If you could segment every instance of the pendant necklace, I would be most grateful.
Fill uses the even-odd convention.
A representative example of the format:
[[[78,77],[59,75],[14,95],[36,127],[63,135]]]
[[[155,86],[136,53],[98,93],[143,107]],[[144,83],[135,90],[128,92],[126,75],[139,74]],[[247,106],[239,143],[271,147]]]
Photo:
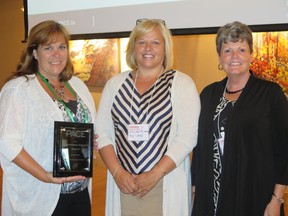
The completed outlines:
[[[37,74],[41,79],[48,87],[53,94],[54,94],[55,98],[56,100],[57,98],[57,93],[58,93],[55,87],[54,87],[50,84],[48,79],[46,78],[38,71]],[[58,101],[63,105],[68,115],[72,122],[75,122],[75,120],[73,116],[72,112],[67,106],[65,103],[67,102],[62,99],[62,94],[58,95]],[[64,95],[64,84],[72,94],[77,98],[77,96],[76,94],[68,82],[60,82],[63,83],[63,97],[69,100],[68,97]],[[80,104],[84,117],[85,123],[88,123],[88,117],[84,108],[81,102]],[[61,97],[60,99],[59,97],[60,95]],[[57,89],[60,91],[62,91],[61,90]],[[62,87],[60,88],[62,89]]]
[[[66,103],[69,102],[69,101],[68,97],[64,95],[64,82],[60,82],[60,89],[56,88],[53,84],[49,82],[49,79],[48,81],[51,86],[57,93],[60,97],[60,99],[66,102]]]
[[[64,91],[65,83],[63,81],[59,80],[60,84],[60,89],[56,87],[56,86],[49,82],[49,79],[48,79],[41,74],[39,73],[40,76],[43,81],[44,81],[43,78],[44,78],[46,82],[45,82],[47,86],[47,83],[51,86],[53,90],[57,93],[58,97],[60,97],[60,99],[66,103],[69,102],[69,99],[66,95],[65,97]]]

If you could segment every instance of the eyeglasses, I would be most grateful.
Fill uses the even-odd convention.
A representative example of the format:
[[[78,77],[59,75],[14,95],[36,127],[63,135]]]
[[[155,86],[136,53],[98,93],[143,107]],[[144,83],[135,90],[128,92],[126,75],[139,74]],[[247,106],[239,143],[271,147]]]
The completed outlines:
[[[136,26],[137,25],[142,22],[144,21],[151,20],[162,23],[164,25],[165,25],[165,21],[162,19],[155,19],[141,18],[142,19],[138,19],[136,22]]]

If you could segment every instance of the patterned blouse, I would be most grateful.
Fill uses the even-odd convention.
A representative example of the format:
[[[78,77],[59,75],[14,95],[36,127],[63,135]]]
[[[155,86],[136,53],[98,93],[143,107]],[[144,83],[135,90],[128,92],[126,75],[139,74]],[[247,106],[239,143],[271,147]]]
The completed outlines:
[[[114,99],[111,111],[115,129],[117,151],[117,155],[120,162],[124,169],[131,173],[136,174],[151,170],[161,159],[167,150],[168,140],[172,118],[171,88],[173,79],[176,72],[172,70],[164,73],[158,78],[154,85],[149,88],[144,94],[139,94],[134,84],[131,72],[129,75],[121,86]],[[128,128],[129,124],[149,124],[149,137],[147,140],[135,141],[128,141]]]
[[[215,112],[213,122],[214,120],[214,132],[213,134],[214,138],[213,153],[214,157],[213,162],[213,175],[214,185],[213,190],[214,210],[214,215],[216,215],[219,195],[221,182],[222,164],[225,162],[223,161],[224,149],[225,129],[228,119],[228,117],[232,111],[235,101],[231,101],[227,100],[224,96],[220,98],[220,102],[217,107]]]

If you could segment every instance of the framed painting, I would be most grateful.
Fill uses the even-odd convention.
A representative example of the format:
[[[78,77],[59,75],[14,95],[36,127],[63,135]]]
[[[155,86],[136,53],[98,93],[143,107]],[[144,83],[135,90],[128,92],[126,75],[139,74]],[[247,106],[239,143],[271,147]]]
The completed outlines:
[[[261,78],[275,82],[279,84],[282,88],[288,99],[288,31],[284,31],[282,32],[267,32],[253,33],[253,41],[254,47],[253,57],[251,69],[256,76]]]
[[[82,80],[88,87],[92,91],[101,91],[104,86],[109,79],[120,72],[120,64],[119,39],[90,39],[88,40],[72,40],[69,42],[70,48],[70,55],[73,63],[74,69],[74,74]]]

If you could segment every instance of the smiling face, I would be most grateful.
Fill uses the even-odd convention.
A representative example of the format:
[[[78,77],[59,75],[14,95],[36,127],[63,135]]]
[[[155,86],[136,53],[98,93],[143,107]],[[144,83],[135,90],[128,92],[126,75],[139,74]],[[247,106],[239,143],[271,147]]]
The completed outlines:
[[[138,66],[140,70],[144,71],[145,70],[162,68],[165,56],[165,42],[163,37],[162,34],[158,28],[155,28],[153,31],[149,32],[144,35],[137,38],[135,42],[135,46],[134,51],[136,61]]]
[[[249,70],[250,64],[252,60],[252,53],[250,52],[250,48],[248,43],[244,40],[238,40],[238,42],[232,42],[222,43],[222,46],[218,57],[219,61],[222,66],[224,71],[226,72],[228,76],[239,75],[249,73]]]
[[[38,46],[38,48],[33,51],[34,58],[38,61],[38,68],[39,72],[49,79],[58,79],[60,73],[62,72],[66,65],[68,56],[68,52],[67,45],[63,37],[58,37],[46,44],[42,44]]]

